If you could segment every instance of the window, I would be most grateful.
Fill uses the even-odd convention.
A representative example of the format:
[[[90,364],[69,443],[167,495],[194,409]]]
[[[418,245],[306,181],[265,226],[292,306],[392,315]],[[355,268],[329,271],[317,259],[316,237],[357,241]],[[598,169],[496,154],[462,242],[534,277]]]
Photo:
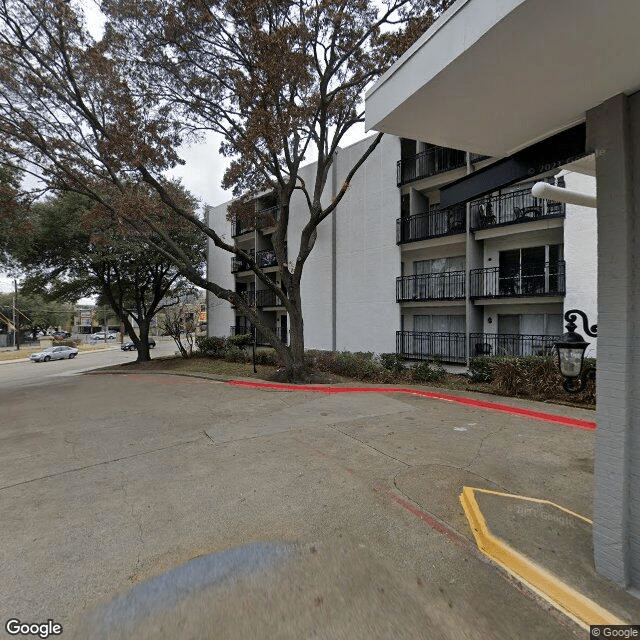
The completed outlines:
[[[413,262],[415,287],[415,298],[420,299],[435,299],[458,298],[464,297],[464,282],[465,256],[455,256],[437,259],[419,261]]]
[[[563,252],[563,245],[547,245],[503,251],[499,252],[499,295],[534,295],[562,291],[564,287],[564,271],[561,263]]]
[[[496,346],[496,354],[525,356],[532,355],[540,355],[552,352],[554,339],[544,339],[562,334],[562,314],[498,314],[498,334]]]

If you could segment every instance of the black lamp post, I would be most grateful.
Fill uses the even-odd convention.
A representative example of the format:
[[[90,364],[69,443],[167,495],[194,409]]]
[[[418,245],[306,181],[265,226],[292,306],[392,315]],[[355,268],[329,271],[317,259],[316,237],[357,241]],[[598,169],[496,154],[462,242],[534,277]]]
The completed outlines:
[[[559,370],[565,379],[563,387],[568,393],[578,393],[585,389],[587,379],[595,379],[596,371],[595,367],[591,366],[584,367],[584,354],[587,347],[590,343],[586,342],[583,336],[574,330],[578,327],[575,323],[578,315],[583,319],[583,329],[588,336],[597,337],[597,324],[589,327],[587,316],[582,310],[573,309],[566,312],[564,317],[567,322],[566,327],[567,331],[555,345],[558,355]]]

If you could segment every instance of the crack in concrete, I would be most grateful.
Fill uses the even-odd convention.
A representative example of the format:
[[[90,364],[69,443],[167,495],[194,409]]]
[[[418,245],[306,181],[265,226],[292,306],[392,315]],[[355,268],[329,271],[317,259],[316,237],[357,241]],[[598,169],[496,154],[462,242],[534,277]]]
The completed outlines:
[[[45,475],[35,478],[33,478],[16,483],[0,487],[0,491],[12,488],[37,481],[56,477],[70,473],[81,471],[99,466],[113,463],[141,456],[148,455],[173,448],[178,447],[197,442],[203,438],[181,442],[151,450],[137,453],[113,459],[102,461],[96,463]]]
[[[497,435],[503,431],[507,427],[504,424],[502,427],[495,431],[489,433],[482,437],[480,443],[476,452],[470,462],[464,468],[464,470],[469,470],[469,468],[477,462],[480,456],[483,447],[486,440],[490,437]]]
[[[358,442],[362,445],[373,450],[382,455],[403,464],[408,468],[413,467],[410,463],[395,457],[354,436],[337,428],[335,424],[334,425],[328,424],[327,427],[349,438]]]

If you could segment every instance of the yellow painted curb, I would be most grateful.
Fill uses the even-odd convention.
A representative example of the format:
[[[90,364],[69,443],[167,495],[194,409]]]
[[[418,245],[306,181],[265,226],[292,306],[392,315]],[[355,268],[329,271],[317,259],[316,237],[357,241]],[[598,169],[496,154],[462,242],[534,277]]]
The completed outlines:
[[[484,518],[475,497],[475,492],[506,496],[511,498],[552,505],[590,524],[588,519],[549,501],[525,497],[465,486],[460,496],[461,503],[470,525],[477,544],[481,551],[513,576],[525,584],[533,591],[574,620],[578,624],[587,629],[592,625],[620,625],[626,623],[565,583],[561,579],[535,563],[489,532]]]

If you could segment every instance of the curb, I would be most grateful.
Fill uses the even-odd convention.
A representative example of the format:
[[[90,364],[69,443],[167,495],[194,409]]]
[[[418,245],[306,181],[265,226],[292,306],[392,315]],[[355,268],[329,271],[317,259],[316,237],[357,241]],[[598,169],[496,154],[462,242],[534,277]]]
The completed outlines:
[[[464,396],[460,396],[400,387],[338,387],[314,385],[302,385],[254,382],[250,380],[240,380],[212,374],[193,372],[165,371],[160,370],[152,371],[134,371],[110,370],[106,368],[87,372],[91,374],[107,374],[174,375],[213,380],[225,382],[232,386],[277,391],[293,391],[312,392],[329,394],[348,393],[400,393],[444,401],[480,409],[496,411],[531,419],[586,430],[594,431],[597,427],[596,422],[547,413],[500,403],[474,399]]]
[[[490,533],[475,497],[475,491],[500,495],[541,503],[549,504],[590,523],[591,521],[548,500],[531,499],[520,496],[465,486],[460,496],[460,501],[479,549],[487,556],[511,575],[587,630],[590,625],[622,625],[626,623],[590,599],[578,592],[551,573],[514,549],[509,545]]]
[[[549,422],[586,430],[595,430],[597,426],[594,421],[581,420],[560,415],[541,412],[505,404],[475,399],[467,397],[400,387],[338,387],[311,385],[296,385],[272,383],[261,383],[237,380],[231,380],[229,384],[242,387],[275,390],[316,392],[330,394],[341,393],[402,393],[464,405],[476,408],[491,410],[520,416],[540,421]]]

